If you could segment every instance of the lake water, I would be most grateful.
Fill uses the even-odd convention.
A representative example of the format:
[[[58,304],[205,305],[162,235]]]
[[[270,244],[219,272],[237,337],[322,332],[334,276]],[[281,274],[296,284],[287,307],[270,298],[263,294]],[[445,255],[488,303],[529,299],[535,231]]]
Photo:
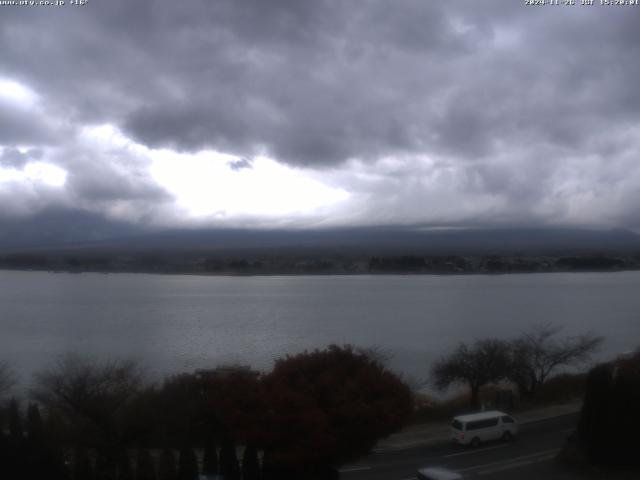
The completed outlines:
[[[458,343],[486,336],[510,337],[538,322],[553,322],[565,327],[564,334],[577,334],[590,330],[607,337],[600,359],[640,346],[640,272],[607,273],[440,276],[413,275],[224,277],[130,274],[82,274],[0,271],[0,358],[11,362],[27,386],[33,372],[47,367],[61,352],[74,351],[109,357],[124,356],[139,358],[155,375],[212,366],[222,363],[243,363],[267,371],[277,357],[335,343],[349,343],[364,347],[378,346],[395,352],[391,366],[416,378],[426,377],[430,363]]]

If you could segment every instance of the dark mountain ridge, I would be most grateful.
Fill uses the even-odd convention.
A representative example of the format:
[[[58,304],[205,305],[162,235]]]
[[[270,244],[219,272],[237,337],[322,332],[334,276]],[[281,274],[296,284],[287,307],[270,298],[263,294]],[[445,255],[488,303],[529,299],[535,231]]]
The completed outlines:
[[[390,226],[323,229],[280,229],[276,230],[219,228],[215,229],[177,229],[160,231],[123,222],[115,222],[87,212],[44,212],[28,219],[0,219],[0,253],[32,252],[89,255],[155,252],[161,254],[210,254],[215,255],[258,254],[291,255],[303,253],[363,255],[404,254],[427,255],[508,255],[557,255],[611,252],[640,252],[640,235],[625,229],[605,230],[551,227],[440,229]]]

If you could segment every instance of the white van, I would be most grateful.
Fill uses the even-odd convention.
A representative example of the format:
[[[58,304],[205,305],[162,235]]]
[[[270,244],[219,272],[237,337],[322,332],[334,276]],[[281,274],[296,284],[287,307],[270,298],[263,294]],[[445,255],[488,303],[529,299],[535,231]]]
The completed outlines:
[[[517,423],[514,418],[504,412],[496,411],[488,411],[479,413],[457,416],[452,420],[452,439],[456,442],[463,445],[479,446],[482,442],[501,439],[508,441],[512,440],[517,434],[518,428]]]

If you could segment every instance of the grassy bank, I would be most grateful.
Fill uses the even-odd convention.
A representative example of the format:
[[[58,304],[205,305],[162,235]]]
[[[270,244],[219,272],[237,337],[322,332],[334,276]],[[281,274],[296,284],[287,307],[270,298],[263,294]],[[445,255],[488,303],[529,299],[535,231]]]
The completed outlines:
[[[490,385],[482,388],[480,394],[480,401],[485,409],[501,409],[514,413],[556,404],[566,403],[583,397],[585,389],[586,374],[570,374],[566,373],[555,376],[543,384],[532,398],[521,398],[512,387],[504,386]],[[470,406],[471,397],[469,392],[463,392],[441,400],[427,394],[416,394],[416,407],[410,423],[416,424],[450,420],[453,416],[474,411]],[[513,406],[509,406],[496,403],[497,392],[503,392],[510,388],[513,392]]]

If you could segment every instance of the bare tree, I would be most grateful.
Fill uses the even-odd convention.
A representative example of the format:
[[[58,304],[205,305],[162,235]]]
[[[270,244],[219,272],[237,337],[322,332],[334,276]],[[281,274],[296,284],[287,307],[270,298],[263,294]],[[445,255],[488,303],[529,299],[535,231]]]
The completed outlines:
[[[394,349],[375,344],[369,347],[357,348],[356,351],[366,356],[386,369],[392,370],[391,365],[392,360],[397,356],[397,352]],[[429,383],[430,380],[410,375],[403,372],[393,372],[398,375],[411,390],[413,392],[418,392]]]
[[[509,347],[508,343],[497,339],[483,339],[475,341],[471,346],[461,343],[451,355],[441,358],[432,368],[432,377],[437,388],[444,389],[455,383],[467,384],[471,391],[471,407],[478,408],[479,392],[481,386],[507,378],[510,361]]]
[[[0,398],[7,394],[16,383],[16,378],[15,374],[10,366],[7,362],[2,361],[0,364]]]
[[[396,353],[393,349],[384,347],[380,345],[376,344],[369,347],[359,348],[358,347],[357,352],[363,354],[368,357],[372,360],[377,362],[384,367],[388,368],[391,361],[396,357]]]
[[[103,449],[108,456],[116,454],[123,440],[123,434],[121,422],[124,409],[140,390],[142,382],[142,372],[136,362],[124,360],[99,362],[77,354],[65,354],[50,368],[36,375],[32,396],[46,407],[59,413],[73,428],[80,440],[86,440]]]
[[[547,323],[535,325],[529,332],[525,332],[511,342],[512,360],[509,377],[517,386],[521,395],[531,397],[550,375],[560,367],[577,366],[588,361],[601,345],[604,339],[590,332],[582,335],[558,339],[557,335],[563,328]]]
[[[136,393],[138,392],[142,382],[142,373],[136,362],[127,360],[106,361],[101,363],[77,354],[70,353],[60,357],[52,368],[36,374],[36,386],[32,392],[35,398],[47,406],[56,408],[67,413],[84,416],[89,419],[96,419],[106,414],[113,414]]]

